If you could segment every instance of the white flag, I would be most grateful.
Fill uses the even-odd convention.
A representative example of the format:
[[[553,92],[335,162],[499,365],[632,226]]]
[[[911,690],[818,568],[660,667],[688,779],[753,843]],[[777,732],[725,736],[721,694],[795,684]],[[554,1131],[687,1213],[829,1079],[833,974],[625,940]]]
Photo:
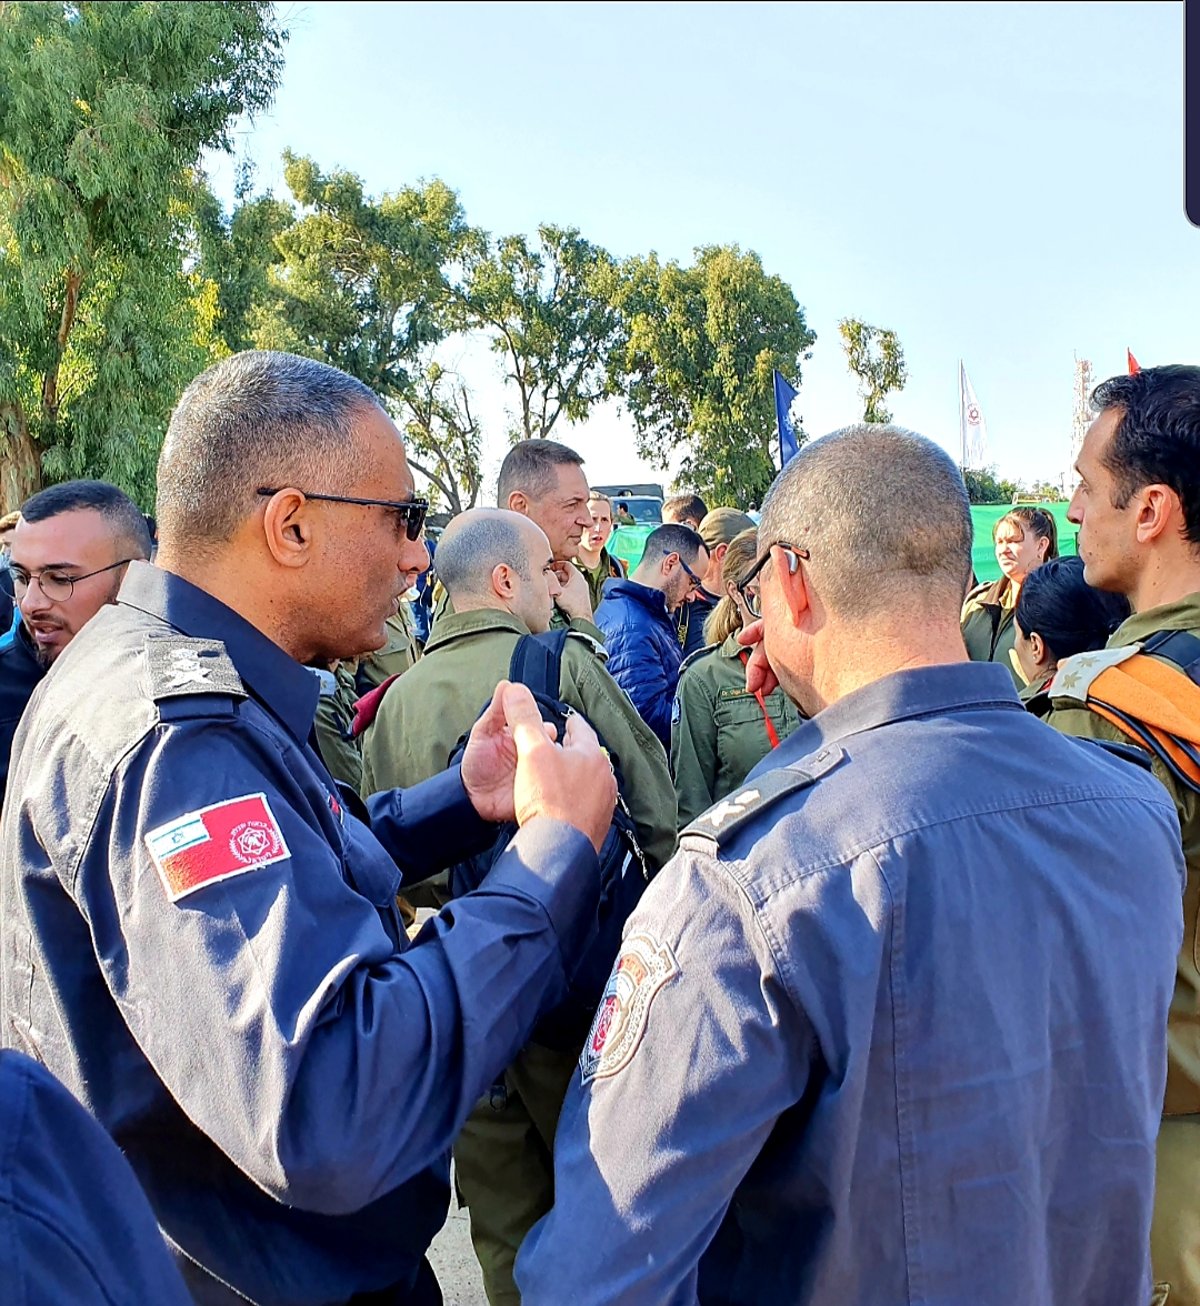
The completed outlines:
[[[961,465],[964,469],[979,470],[986,468],[988,452],[986,423],[964,366],[960,360],[960,437]]]

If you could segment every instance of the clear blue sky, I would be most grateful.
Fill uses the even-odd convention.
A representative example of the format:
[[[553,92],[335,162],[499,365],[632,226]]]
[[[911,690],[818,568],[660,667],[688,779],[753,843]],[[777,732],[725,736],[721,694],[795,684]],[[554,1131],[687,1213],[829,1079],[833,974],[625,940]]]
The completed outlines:
[[[469,220],[495,233],[533,232],[540,221],[574,225],[618,256],[651,251],[687,262],[696,244],[738,242],[791,284],[819,338],[802,380],[798,410],[813,437],[857,418],[861,412],[836,329],[848,314],[899,332],[911,380],[892,403],[896,419],[956,450],[958,442],[958,358],[964,359],[989,427],[990,457],[1003,476],[1058,479],[1069,463],[1074,355],[1092,360],[1097,380],[1124,369],[1127,345],[1143,364],[1197,360],[1200,234],[1183,216],[1182,4],[302,4],[281,7],[291,33],[282,88],[271,114],[238,131],[238,149],[258,164],[260,185],[284,192],[278,156],[285,147],[360,174],[374,194],[437,175],[459,192]],[[623,419],[613,411],[557,433],[580,449],[593,482],[630,479],[640,472]],[[502,397],[491,357],[468,351],[461,360],[496,428],[487,463],[501,456]],[[214,162],[214,180],[227,189],[232,164]]]

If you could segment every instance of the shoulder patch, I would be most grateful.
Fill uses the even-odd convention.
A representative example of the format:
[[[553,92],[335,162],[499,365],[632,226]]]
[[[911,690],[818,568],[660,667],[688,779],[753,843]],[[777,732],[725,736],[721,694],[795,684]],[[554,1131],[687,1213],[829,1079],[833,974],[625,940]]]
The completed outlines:
[[[582,1086],[593,1080],[614,1076],[630,1063],[639,1046],[646,1029],[651,1002],[666,983],[681,972],[670,946],[646,932],[638,932],[625,939],[601,1000],[579,1059]]]
[[[1046,692],[1052,700],[1066,698],[1085,702],[1092,683],[1103,672],[1124,662],[1141,651],[1140,643],[1117,648],[1097,650],[1078,654],[1063,660]]]
[[[217,883],[290,857],[290,852],[264,792],[233,798],[183,815],[145,834],[145,843],[169,899],[174,903],[211,883]]]
[[[690,836],[698,837],[721,848],[746,823],[783,797],[809,787],[839,764],[845,758],[840,746],[831,744],[791,765],[768,772],[752,783],[748,783],[698,817],[681,832],[681,841]]]
[[[197,639],[179,635],[147,634],[144,644],[149,668],[151,694],[155,701],[199,694],[215,694],[246,698],[244,685],[223,643],[217,640]]]

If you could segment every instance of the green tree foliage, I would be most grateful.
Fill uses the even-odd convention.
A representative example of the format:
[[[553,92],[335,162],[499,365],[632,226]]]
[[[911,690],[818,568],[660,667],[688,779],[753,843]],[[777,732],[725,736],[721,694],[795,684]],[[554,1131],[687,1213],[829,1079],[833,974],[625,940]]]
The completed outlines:
[[[1012,503],[1015,496],[1021,492],[1020,485],[1010,480],[997,478],[994,468],[972,470],[964,469],[963,475],[968,493],[969,501],[973,504],[993,504]]]
[[[791,288],[779,277],[766,274],[758,255],[730,245],[698,248],[692,267],[660,262],[655,254],[624,263],[617,301],[625,317],[628,339],[615,389],[634,420],[640,454],[662,468],[679,449],[685,449],[678,481],[696,489],[711,506],[759,504],[775,475],[776,423],[773,396],[773,370],[777,368],[798,386],[802,364],[816,339]]]
[[[456,194],[437,180],[372,199],[364,194],[361,178],[344,171],[322,174],[313,159],[284,154],[286,182],[301,214],[274,238],[282,259],[269,269],[266,301],[254,315],[254,337],[259,347],[280,348],[318,358],[359,378],[386,401],[402,397],[413,381],[413,364],[448,333],[456,302],[451,274],[476,236],[467,225]]]
[[[608,392],[610,368],[623,341],[621,316],[612,302],[616,284],[616,266],[608,252],[584,240],[577,229],[540,225],[537,244],[531,245],[524,236],[509,236],[479,248],[470,262],[465,301],[466,322],[490,334],[494,350],[503,357],[505,379],[515,387],[519,408],[511,439],[548,438],[561,417],[580,422]]]
[[[398,420],[405,433],[409,465],[428,479],[431,489],[430,500],[439,501],[452,516],[476,506],[482,486],[481,455],[481,427],[471,407],[471,393],[462,381],[435,362],[429,362],[404,393],[398,407]]]
[[[846,318],[838,324],[850,369],[858,379],[860,396],[864,402],[863,421],[869,423],[888,423],[891,419],[891,413],[885,403],[888,393],[903,389],[907,376],[902,347],[895,332],[867,324],[858,319]]]
[[[192,204],[195,250],[195,272],[215,289],[216,328],[224,348],[233,353],[253,347],[254,317],[257,309],[267,297],[270,268],[283,259],[276,240],[295,219],[291,206],[269,195],[253,196],[253,170],[243,166],[238,173],[233,210],[228,215],[202,178],[197,178]]]
[[[152,493],[154,463],[167,416],[182,387],[213,356],[216,309],[214,289],[183,269],[192,171],[204,149],[229,147],[229,127],[241,114],[258,112],[271,101],[281,70],[283,33],[269,4],[0,4],[0,442],[0,500],[11,509],[46,481],[90,474],[114,480],[147,502]]]

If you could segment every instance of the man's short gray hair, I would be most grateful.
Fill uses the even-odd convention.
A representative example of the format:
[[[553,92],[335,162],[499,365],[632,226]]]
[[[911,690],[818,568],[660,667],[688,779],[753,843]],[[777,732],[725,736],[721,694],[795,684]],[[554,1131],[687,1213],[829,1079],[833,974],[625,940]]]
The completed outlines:
[[[519,440],[504,458],[498,477],[497,494],[497,506],[506,509],[509,495],[516,491],[523,491],[529,498],[540,499],[553,490],[557,484],[558,468],[562,466],[581,466],[584,460],[577,452],[556,440],[542,439]]]
[[[275,352],[249,351],[229,356],[200,375],[187,387],[172,416],[159,460],[156,512],[162,540],[198,544],[228,541],[254,509],[257,489],[290,486],[315,492],[347,492],[358,471],[354,437],[355,419],[380,404],[369,387],[335,368],[301,356]]]
[[[808,566],[828,610],[844,618],[870,617],[915,602],[927,611],[933,606],[957,612],[971,572],[972,520],[963,478],[951,458],[932,441],[895,425],[862,424],[839,430],[803,447],[776,478],[764,502],[758,534],[761,549],[780,540],[811,551]]]
[[[455,529],[448,529],[437,549],[436,564],[438,576],[454,603],[461,597],[484,595],[490,591],[490,578],[494,568],[502,564],[511,567],[526,582],[532,582],[534,567],[528,551],[527,518],[506,511],[474,510],[454,520]]]

